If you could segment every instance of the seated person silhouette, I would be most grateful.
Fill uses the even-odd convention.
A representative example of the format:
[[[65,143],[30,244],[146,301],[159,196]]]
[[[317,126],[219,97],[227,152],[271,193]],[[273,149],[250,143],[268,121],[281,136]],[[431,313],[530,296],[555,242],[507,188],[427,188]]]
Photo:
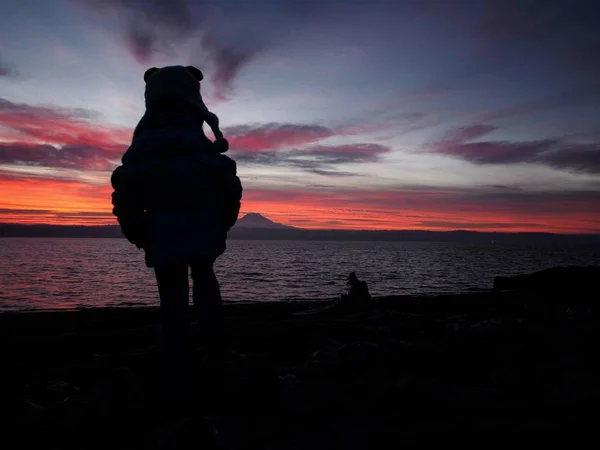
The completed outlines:
[[[357,306],[362,305],[372,299],[369,293],[367,282],[359,280],[354,271],[349,274],[347,281],[348,290],[348,294],[343,294],[341,299],[341,303],[350,306]]]
[[[194,67],[171,66],[158,69],[152,67],[144,74],[146,111],[136,127],[131,145],[122,157],[122,164],[113,172],[111,180],[114,191],[112,195],[113,211],[126,238],[145,252],[146,265],[154,269],[159,292],[161,317],[165,352],[174,362],[184,360],[187,343],[189,288],[188,271],[190,267],[193,281],[193,302],[199,325],[202,347],[210,354],[218,355],[222,342],[221,296],[219,283],[213,270],[214,261],[225,251],[228,232],[237,221],[242,195],[242,186],[236,170],[236,162],[223,154],[229,147],[219,128],[218,118],[207,109],[200,94],[201,71]],[[211,127],[217,140],[213,143],[204,133],[202,124],[206,121]]]

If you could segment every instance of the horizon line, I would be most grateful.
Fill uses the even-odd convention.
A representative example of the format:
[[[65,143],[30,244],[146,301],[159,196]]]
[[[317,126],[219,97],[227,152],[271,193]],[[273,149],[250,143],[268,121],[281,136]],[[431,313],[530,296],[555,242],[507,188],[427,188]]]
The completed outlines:
[[[565,236],[600,236],[600,232],[580,233],[570,233],[543,231],[499,231],[460,229],[437,230],[433,229],[352,229],[330,228],[302,228],[291,226],[287,228],[275,228],[249,227],[239,228],[237,229],[270,231],[279,232],[339,232],[386,233],[412,232],[429,233],[455,233],[459,232],[464,233],[487,234],[505,234],[509,235],[524,234],[550,235]],[[0,222],[0,226],[39,227],[81,228],[107,228],[107,227],[120,228],[118,224],[91,225],[89,224],[58,224],[36,223]]]

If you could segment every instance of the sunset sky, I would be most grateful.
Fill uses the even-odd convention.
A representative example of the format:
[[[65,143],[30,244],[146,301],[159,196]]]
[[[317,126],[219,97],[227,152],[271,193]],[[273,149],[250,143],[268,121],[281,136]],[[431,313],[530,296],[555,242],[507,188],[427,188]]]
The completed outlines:
[[[242,212],[259,212],[278,222],[306,228],[336,228],[529,231],[600,233],[600,3],[594,1],[472,0],[309,0],[3,0],[0,9],[0,222],[71,224],[115,224],[110,201],[110,176],[130,142],[133,129],[144,111],[142,76],[147,67],[193,63],[206,73],[201,88],[209,108],[218,114],[245,188]]]

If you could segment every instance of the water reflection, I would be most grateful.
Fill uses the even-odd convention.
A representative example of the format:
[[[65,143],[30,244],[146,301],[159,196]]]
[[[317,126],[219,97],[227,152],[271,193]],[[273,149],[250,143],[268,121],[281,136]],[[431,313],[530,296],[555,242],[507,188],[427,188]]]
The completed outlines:
[[[470,245],[453,243],[255,241],[229,241],[227,253],[217,261],[216,270],[220,279],[225,300],[273,301],[287,299],[333,298],[344,292],[347,274],[353,270],[368,282],[373,295],[464,292],[470,290],[491,288],[493,275],[511,275],[567,264],[600,264],[600,247],[584,246]],[[115,306],[156,305],[158,300],[153,273],[144,266],[143,254],[121,239],[88,239],[2,238],[0,242],[0,310],[49,308],[60,309],[84,306]]]

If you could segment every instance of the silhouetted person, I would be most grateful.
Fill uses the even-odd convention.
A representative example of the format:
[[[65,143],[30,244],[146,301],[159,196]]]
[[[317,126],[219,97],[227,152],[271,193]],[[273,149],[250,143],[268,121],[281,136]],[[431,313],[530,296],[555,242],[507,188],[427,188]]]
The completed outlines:
[[[242,193],[241,181],[236,174],[236,163],[222,153],[229,147],[219,128],[217,116],[209,112],[202,100],[200,89],[201,71],[193,67],[171,66],[159,69],[151,67],[144,75],[146,112],[136,127],[131,145],[122,158],[122,164],[112,174],[114,212],[126,238],[144,251],[147,266],[154,268],[159,292],[163,334],[166,353],[173,363],[183,361],[187,344],[189,290],[188,271],[190,267],[193,281],[193,301],[198,320],[203,345],[209,353],[219,353],[222,335],[221,297],[219,284],[213,270],[213,265],[217,257],[225,251],[227,234],[238,218]],[[209,123],[216,138],[215,144],[203,134],[203,121]]]
[[[358,306],[363,304],[371,300],[371,297],[368,290],[368,286],[366,282],[359,280],[355,273],[356,272],[351,272],[348,277],[347,282],[348,289],[348,293],[342,295],[342,302],[349,305]]]

